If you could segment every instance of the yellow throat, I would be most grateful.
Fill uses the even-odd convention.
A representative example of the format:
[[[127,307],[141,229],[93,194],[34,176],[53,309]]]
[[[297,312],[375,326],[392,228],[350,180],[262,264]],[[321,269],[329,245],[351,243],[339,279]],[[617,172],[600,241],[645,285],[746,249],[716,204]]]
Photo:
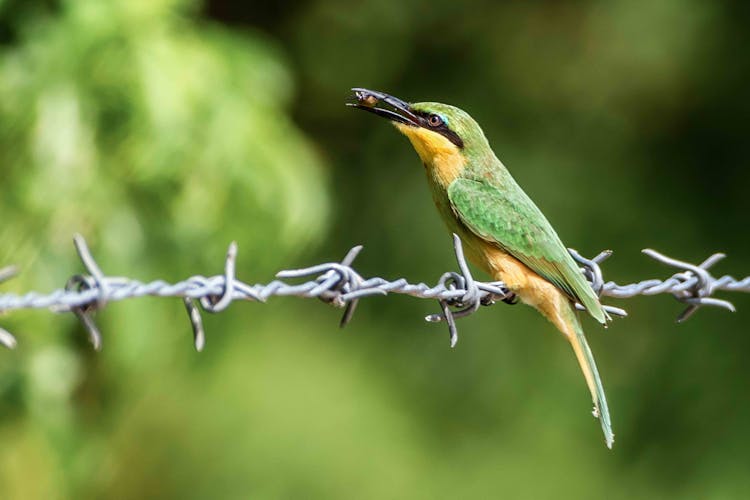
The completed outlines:
[[[399,123],[394,123],[397,129],[409,139],[424,165],[437,182],[445,189],[458,177],[466,164],[466,160],[460,149],[443,135],[424,128],[411,126]]]

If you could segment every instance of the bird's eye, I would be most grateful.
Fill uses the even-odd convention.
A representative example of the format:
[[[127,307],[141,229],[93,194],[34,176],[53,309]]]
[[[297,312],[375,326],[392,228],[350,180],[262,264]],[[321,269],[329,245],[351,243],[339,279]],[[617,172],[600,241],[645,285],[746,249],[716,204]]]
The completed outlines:
[[[431,114],[427,119],[428,125],[435,128],[444,124],[443,120],[440,116],[435,114]]]

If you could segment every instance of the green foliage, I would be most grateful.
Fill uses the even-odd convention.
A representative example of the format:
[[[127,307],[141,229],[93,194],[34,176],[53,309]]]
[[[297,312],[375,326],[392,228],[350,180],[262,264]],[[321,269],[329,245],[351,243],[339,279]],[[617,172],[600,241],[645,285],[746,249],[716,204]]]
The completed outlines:
[[[318,0],[297,4],[178,0],[0,0],[0,264],[17,263],[24,272],[2,290],[50,290],[81,269],[70,243],[73,232],[84,233],[105,272],[148,280],[218,273],[229,241],[239,241],[239,276],[249,281],[268,281],[274,270],[340,257],[354,243],[367,245],[358,263],[364,273],[431,281],[453,265],[450,239],[435,213],[416,154],[388,125],[342,106],[348,87],[369,85],[412,101],[443,101],[461,106],[479,121],[498,155],[568,244],[589,256],[606,247],[617,251],[605,268],[606,278],[625,282],[666,272],[637,253],[645,245],[694,261],[720,249],[731,257],[716,270],[745,276],[750,269],[747,214],[748,63],[739,54],[749,41],[744,4],[686,1],[538,2],[364,1]],[[113,304],[96,317],[104,335],[104,352],[93,354],[74,318],[41,312],[10,314],[0,322],[19,336],[19,349],[0,353],[0,498],[600,498],[744,498],[747,490],[750,405],[746,398],[749,302],[735,294],[738,314],[702,310],[685,325],[674,326],[677,305],[664,297],[621,302],[631,315],[602,331],[591,321],[585,327],[605,383],[617,440],[611,453],[603,446],[572,351],[530,308],[498,306],[460,322],[461,342],[450,351],[443,329],[420,321],[435,305],[398,298],[364,301],[345,335],[336,331],[337,313],[313,301],[293,299],[237,306],[206,319],[208,349],[199,355],[190,348],[188,323],[178,302],[149,299]]]
[[[69,243],[73,232],[85,233],[105,268],[133,272],[143,278],[176,278],[219,270],[226,244],[236,238],[255,269],[270,270],[270,264],[299,253],[299,248],[319,241],[327,221],[326,175],[320,157],[287,115],[293,84],[286,64],[271,40],[250,32],[238,33],[196,18],[189,2],[170,0],[88,2],[70,0],[56,5],[54,11],[37,10],[22,19],[15,42],[3,48],[0,64],[0,159],[3,193],[0,203],[2,262],[16,261],[26,270],[14,285],[19,289],[49,289],[64,284],[65,275],[79,268]],[[3,352],[4,375],[1,407],[8,412],[21,412],[18,426],[28,422],[30,431],[13,440],[3,440],[9,455],[40,454],[35,439],[48,443],[41,456],[52,462],[38,466],[47,480],[28,487],[29,475],[3,477],[7,497],[47,496],[53,490],[65,495],[88,490],[90,469],[107,451],[96,449],[97,432],[87,432],[77,409],[89,407],[75,398],[93,398],[95,407],[106,392],[121,386],[92,380],[98,376],[125,376],[131,370],[157,377],[163,366],[153,373],[140,351],[173,320],[174,310],[127,307],[102,320],[104,329],[127,323],[139,333],[129,336],[111,362],[115,368],[98,374],[83,345],[66,341],[65,331],[74,327],[71,322],[38,318],[10,323],[11,328],[40,333],[23,339],[28,347],[12,355]]]
[[[26,248],[68,241],[73,230],[97,234],[108,250],[132,257],[151,245],[174,251],[197,244],[209,251],[224,248],[226,235],[256,231],[272,239],[242,241],[249,252],[266,253],[267,246],[283,253],[317,238],[324,226],[326,207],[322,167],[311,147],[285,113],[292,89],[289,74],[273,45],[262,37],[231,32],[185,15],[183,1],[64,1],[58,14],[35,18],[24,26],[20,42],[5,51],[0,75],[2,108],[2,163],[6,171],[4,205],[7,238]],[[169,257],[158,264],[183,262]]]

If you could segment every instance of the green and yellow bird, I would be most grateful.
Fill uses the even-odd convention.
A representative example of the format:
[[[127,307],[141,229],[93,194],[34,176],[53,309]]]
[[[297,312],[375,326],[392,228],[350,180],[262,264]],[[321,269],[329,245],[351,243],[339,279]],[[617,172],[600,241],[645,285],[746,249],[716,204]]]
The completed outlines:
[[[610,319],[593,290],[545,216],[520,187],[492,150],[481,128],[469,114],[453,106],[434,102],[408,103],[385,93],[354,87],[354,101],[348,104],[389,119],[408,138],[422,161],[433,198],[440,214],[450,230],[461,237],[469,260],[497,280],[501,280],[525,303],[535,308],[559,329],[571,344],[584,375],[594,403],[594,415],[599,418],[607,446],[611,449],[614,439],[606,398],[593,355],[586,340],[574,302],[579,302],[594,319],[603,324]]]

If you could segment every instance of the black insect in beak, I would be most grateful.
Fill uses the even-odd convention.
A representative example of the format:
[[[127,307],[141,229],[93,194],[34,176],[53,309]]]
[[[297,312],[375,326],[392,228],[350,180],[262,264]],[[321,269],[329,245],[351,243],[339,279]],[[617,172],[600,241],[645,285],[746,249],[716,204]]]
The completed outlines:
[[[352,102],[348,102],[346,105],[367,111],[396,122],[417,127],[422,126],[422,118],[415,114],[411,109],[410,104],[393,96],[380,92],[362,88],[353,88]]]

